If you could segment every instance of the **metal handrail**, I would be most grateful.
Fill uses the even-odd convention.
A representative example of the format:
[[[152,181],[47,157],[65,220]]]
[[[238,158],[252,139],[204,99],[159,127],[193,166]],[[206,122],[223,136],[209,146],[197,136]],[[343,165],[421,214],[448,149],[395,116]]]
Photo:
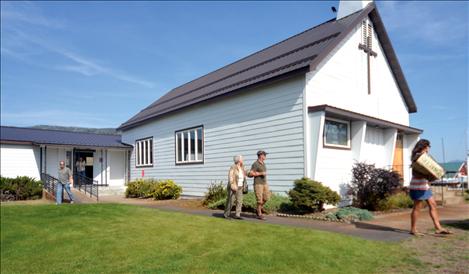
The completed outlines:
[[[75,174],[74,177],[74,182],[73,187],[90,195],[90,197],[95,196],[97,201],[99,201],[99,186],[101,186],[97,181],[85,176],[79,174]]]
[[[43,182],[43,187],[54,199],[56,198],[57,184],[60,183],[58,179],[45,173],[41,173],[41,179]]]

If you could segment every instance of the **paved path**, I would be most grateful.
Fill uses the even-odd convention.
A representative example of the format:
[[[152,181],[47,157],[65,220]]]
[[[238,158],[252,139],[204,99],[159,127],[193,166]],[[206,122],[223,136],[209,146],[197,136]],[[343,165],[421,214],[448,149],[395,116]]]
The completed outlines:
[[[364,227],[370,227],[370,229],[384,227],[389,227],[398,230],[404,230],[409,229],[410,223],[410,210],[406,212],[376,216],[374,220],[362,223],[361,225]],[[452,223],[463,220],[469,220],[469,204],[465,203],[465,204],[448,205],[443,207],[439,207],[438,211],[440,218],[440,222],[443,224]],[[429,215],[428,208],[426,208],[421,210],[418,222],[417,223],[417,229],[422,232],[426,232],[433,227],[433,223]]]
[[[397,213],[378,216],[372,221],[349,224],[329,222],[306,219],[289,218],[273,216],[267,216],[267,221],[261,221],[255,218],[253,214],[246,213],[242,215],[245,221],[307,228],[314,229],[360,237],[364,239],[397,242],[409,238],[410,211]],[[131,199],[115,196],[101,196],[99,202],[112,203],[119,203],[136,205],[170,211],[223,218],[222,210],[197,209],[177,207],[170,203],[150,200]],[[438,208],[443,223],[460,220],[469,219],[469,204],[454,205]],[[419,227],[422,232],[426,231],[432,227],[431,219],[428,216],[428,209],[423,209],[421,213],[421,218],[419,222]]]

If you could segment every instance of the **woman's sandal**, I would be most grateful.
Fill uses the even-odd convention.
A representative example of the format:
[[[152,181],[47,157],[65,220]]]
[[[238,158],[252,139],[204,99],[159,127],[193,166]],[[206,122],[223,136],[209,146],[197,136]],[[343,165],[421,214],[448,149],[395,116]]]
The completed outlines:
[[[426,234],[419,232],[410,232],[411,235],[418,237],[422,237]]]
[[[455,234],[451,231],[446,229],[443,229],[435,231],[435,234],[440,235],[446,235]]]

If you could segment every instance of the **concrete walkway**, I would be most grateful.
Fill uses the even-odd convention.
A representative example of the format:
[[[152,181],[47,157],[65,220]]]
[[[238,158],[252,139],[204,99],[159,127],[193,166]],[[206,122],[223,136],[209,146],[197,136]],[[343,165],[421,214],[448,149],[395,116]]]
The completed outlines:
[[[260,223],[265,223],[313,229],[344,234],[364,238],[362,239],[396,242],[412,237],[409,233],[410,219],[410,211],[405,212],[396,213],[377,216],[374,220],[366,222],[361,222],[350,224],[320,221],[307,219],[289,218],[273,216],[267,216],[267,220],[263,221],[256,219],[254,215],[249,213],[241,214],[245,221]],[[116,196],[101,196],[99,202],[110,203],[117,203],[135,205],[164,210],[214,217],[223,218],[223,212],[219,210],[185,208],[172,205],[167,202],[149,200],[133,199],[128,199]],[[469,219],[469,204],[454,205],[438,208],[442,223],[455,221]],[[419,221],[419,227],[420,231],[425,232],[433,227],[431,220],[428,215],[428,209],[423,209],[421,213],[421,217]],[[230,220],[234,222],[239,220]]]
[[[368,227],[371,229],[390,228],[397,230],[406,230],[410,229],[410,210],[405,212],[376,216],[374,220],[366,222],[362,222],[359,226]],[[438,207],[438,211],[441,224],[453,223],[464,220],[469,220],[469,204],[466,203],[462,204],[449,205],[442,207]],[[425,233],[434,228],[432,220],[429,214],[428,208],[426,208],[421,210],[417,225],[417,229],[421,232]]]

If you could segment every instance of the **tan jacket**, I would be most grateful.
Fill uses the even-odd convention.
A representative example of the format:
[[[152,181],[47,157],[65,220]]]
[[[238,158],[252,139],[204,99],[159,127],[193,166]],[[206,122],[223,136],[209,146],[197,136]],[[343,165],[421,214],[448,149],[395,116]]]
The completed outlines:
[[[238,166],[235,164],[233,164],[230,168],[228,176],[228,179],[231,190],[235,192],[238,190],[239,171],[239,170]],[[247,174],[243,167],[242,169],[244,173],[244,177],[246,178]]]

